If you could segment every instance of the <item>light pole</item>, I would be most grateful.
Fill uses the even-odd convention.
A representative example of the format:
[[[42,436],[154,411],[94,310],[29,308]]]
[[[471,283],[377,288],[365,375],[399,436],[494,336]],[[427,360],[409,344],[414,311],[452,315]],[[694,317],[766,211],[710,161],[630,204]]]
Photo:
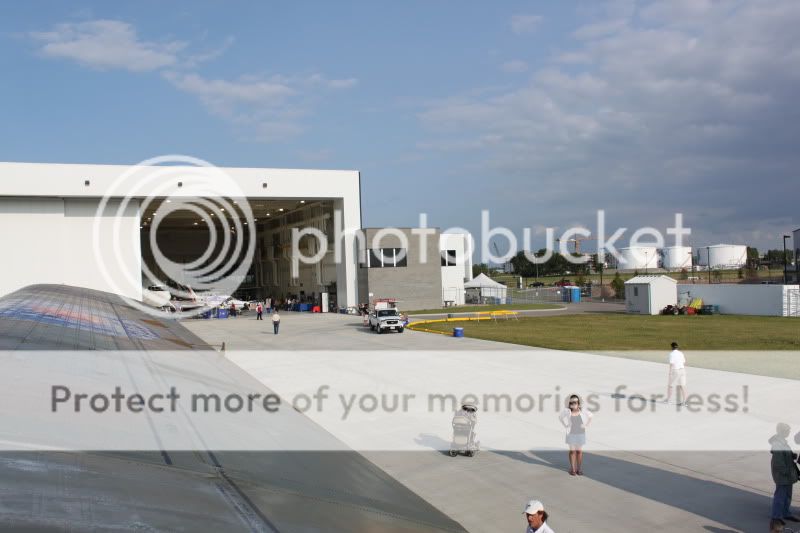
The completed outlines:
[[[783,283],[785,286],[788,282],[788,274],[787,272],[788,262],[786,244],[786,240],[791,237],[788,235],[783,235],[783,262],[784,264]]]
[[[603,274],[605,266],[604,255],[605,254],[601,255],[599,251],[596,255],[597,259],[597,263],[596,267],[599,267],[600,271],[600,291],[601,301],[604,302],[603,279]]]

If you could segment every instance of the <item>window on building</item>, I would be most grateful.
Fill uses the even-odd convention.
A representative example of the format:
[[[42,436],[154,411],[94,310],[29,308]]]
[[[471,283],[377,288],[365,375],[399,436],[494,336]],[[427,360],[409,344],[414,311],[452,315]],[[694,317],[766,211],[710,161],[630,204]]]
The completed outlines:
[[[456,266],[456,250],[442,250],[441,253],[441,266]]]
[[[633,287],[633,291],[634,297],[638,297],[638,287]]]
[[[381,249],[370,249],[366,255],[366,268],[372,268],[403,267],[407,267],[407,250],[400,248],[383,248]]]
[[[383,258],[382,249],[370,249],[367,259],[368,259],[368,268],[379,268],[383,267]]]
[[[406,249],[398,248],[394,248],[395,267],[407,267],[407,263],[408,255]]]

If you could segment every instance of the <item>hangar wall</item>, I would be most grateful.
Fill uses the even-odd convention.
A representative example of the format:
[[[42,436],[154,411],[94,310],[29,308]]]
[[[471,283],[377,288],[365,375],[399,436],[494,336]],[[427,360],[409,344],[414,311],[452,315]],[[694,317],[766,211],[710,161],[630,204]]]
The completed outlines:
[[[114,292],[140,300],[142,291],[140,279],[141,255],[139,236],[139,202],[131,202],[118,217],[119,202],[110,202],[99,221],[100,257],[96,256],[93,244],[93,229],[99,199],[82,198],[0,197],[0,249],[4,250],[0,280],[0,297],[30,284],[41,283],[65,284]],[[105,268],[119,287],[113,287],[103,272]],[[113,245],[114,239],[120,246],[116,251]]]
[[[214,194],[235,198],[261,199],[308,198],[331,201],[340,214],[336,221],[340,231],[353,234],[361,228],[360,174],[356,171],[250,168],[227,168],[169,165],[169,174],[153,179],[130,183],[119,179],[132,169],[157,169],[163,174],[165,167],[133,167],[125,165],[42,164],[32,163],[0,163],[0,198],[3,202],[0,242],[6,254],[4,267],[0,277],[0,295],[31,283],[66,283],[103,290],[113,290],[100,274],[91,244],[92,216],[87,215],[90,204],[105,196],[142,198],[196,196],[182,184],[184,179],[199,180],[199,175],[215,185]],[[139,216],[140,205],[135,207],[137,213],[127,212],[121,217],[119,230],[124,252],[115,251],[109,244],[100,248],[104,259],[120,258],[128,262],[128,268],[118,274],[126,276],[135,269],[136,287],[128,286],[122,293],[141,299],[141,260]],[[342,260],[336,264],[337,302],[340,307],[357,305],[356,240],[351,238],[343,248]],[[101,225],[108,238],[103,242],[111,242],[114,226],[111,216],[108,224]]]

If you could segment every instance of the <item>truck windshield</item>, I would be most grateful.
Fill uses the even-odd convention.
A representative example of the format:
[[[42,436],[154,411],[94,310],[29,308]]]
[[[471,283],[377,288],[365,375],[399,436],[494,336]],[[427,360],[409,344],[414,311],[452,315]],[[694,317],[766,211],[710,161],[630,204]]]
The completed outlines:
[[[378,312],[378,316],[380,317],[393,316],[397,316],[397,311],[393,309],[389,309],[391,310],[379,310]]]

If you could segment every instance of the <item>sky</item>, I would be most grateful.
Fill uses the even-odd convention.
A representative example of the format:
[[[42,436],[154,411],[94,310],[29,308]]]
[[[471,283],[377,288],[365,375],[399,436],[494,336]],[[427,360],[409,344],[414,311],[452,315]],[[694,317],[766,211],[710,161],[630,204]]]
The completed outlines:
[[[651,226],[664,231],[681,212],[693,246],[727,243],[780,249],[782,235],[800,227],[800,38],[800,3],[795,0],[713,0],[465,3],[460,1],[358,2],[5,2],[0,12],[0,161],[130,164],[165,154],[191,155],[220,166],[349,169],[361,171],[364,227],[417,226],[419,213],[427,213],[429,226],[462,227],[479,234],[482,209],[489,210],[491,226],[506,226],[521,238],[524,227],[532,229],[534,249],[544,245],[544,227],[583,226],[595,231],[597,209],[605,209],[607,229],[628,228],[619,243],[623,245],[637,227]]]

